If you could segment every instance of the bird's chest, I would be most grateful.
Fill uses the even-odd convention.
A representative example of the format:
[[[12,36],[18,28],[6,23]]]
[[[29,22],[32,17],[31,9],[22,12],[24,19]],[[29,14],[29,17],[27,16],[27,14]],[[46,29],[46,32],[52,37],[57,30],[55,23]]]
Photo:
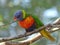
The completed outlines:
[[[33,17],[31,16],[30,16],[25,19],[26,20],[20,21],[18,22],[20,26],[27,29],[33,25],[34,21]]]

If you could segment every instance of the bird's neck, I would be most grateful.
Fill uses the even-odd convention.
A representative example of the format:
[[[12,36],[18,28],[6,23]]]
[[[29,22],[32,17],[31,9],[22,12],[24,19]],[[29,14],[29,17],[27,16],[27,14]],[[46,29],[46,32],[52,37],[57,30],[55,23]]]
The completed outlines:
[[[19,20],[19,22],[22,21],[24,21],[27,17],[32,16],[30,14],[26,14],[24,19],[23,20]]]

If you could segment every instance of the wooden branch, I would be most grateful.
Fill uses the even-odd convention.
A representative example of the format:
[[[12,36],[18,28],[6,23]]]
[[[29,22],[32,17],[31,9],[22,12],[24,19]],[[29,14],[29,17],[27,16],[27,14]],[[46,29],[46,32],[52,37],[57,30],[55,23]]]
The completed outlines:
[[[9,45],[28,45],[32,43],[41,38],[43,37],[40,35],[36,35],[36,36],[29,40],[28,39],[26,40],[15,42],[7,42],[4,44]]]
[[[25,35],[20,35],[16,37],[7,37],[7,38],[2,38],[2,39],[0,39],[0,42],[6,42],[6,45],[29,45],[31,43],[35,42],[36,40],[40,39],[42,37],[42,35],[38,35],[30,40],[23,40],[23,41],[20,41],[16,43],[16,42],[8,42],[8,41],[10,41],[10,40],[19,39],[19,38],[25,37],[30,35],[36,33],[42,30],[43,29],[48,27],[52,28],[52,27],[58,27],[60,29],[60,25],[59,24],[60,24],[60,20],[53,24],[49,24],[45,26],[43,26],[39,28],[34,30],[35,30],[29,33],[26,33]],[[58,30],[50,30],[50,31],[48,30],[49,32],[54,32]],[[58,24],[59,23],[59,24]],[[7,41],[7,42],[6,41]]]
[[[5,43],[5,45],[28,45],[38,40],[39,38],[40,40],[43,36],[40,34],[41,35],[37,34],[36,36],[29,40],[28,39],[26,40],[15,42],[10,42],[10,41]],[[50,31],[50,33],[55,32],[55,29],[54,31]],[[57,30],[56,29],[56,31],[57,31]]]
[[[0,42],[3,42],[12,40],[17,39],[28,36],[32,34],[36,33],[48,26],[49,26],[48,24],[47,26],[43,26],[29,33],[27,33],[24,35],[20,35],[16,37],[9,37],[0,39]]]
[[[58,26],[58,24],[60,20],[59,21],[58,20],[57,22],[53,24],[49,24],[45,26],[39,27],[41,28],[36,29],[33,31],[29,33],[27,33],[23,35],[19,35],[16,37],[12,37],[2,38],[1,37],[0,42],[3,42],[13,40],[17,39],[28,36],[30,35],[38,32],[45,28],[50,27],[51,28],[52,27],[60,27],[60,26]],[[55,24],[56,24],[56,25],[55,26]],[[60,28],[59,28],[59,29],[60,29]]]
[[[9,37],[0,39],[0,42],[3,42],[12,40],[17,39],[28,36],[32,34],[36,33],[49,26],[51,27],[52,26],[53,28],[53,25],[48,24],[47,26],[43,26],[37,29],[36,29],[33,31],[29,33],[27,33],[24,35],[19,35],[16,37]],[[55,26],[56,26],[56,25],[55,24]]]

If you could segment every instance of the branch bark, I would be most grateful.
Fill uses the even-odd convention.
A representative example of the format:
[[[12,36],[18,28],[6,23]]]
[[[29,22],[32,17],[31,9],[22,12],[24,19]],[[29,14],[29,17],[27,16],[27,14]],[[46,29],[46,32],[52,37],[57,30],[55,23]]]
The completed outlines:
[[[60,20],[58,21],[57,22],[53,24],[49,24],[45,26],[39,27],[41,28],[36,29],[33,31],[29,33],[27,33],[24,35],[20,35],[16,37],[9,37],[0,39],[0,42],[7,42],[4,44],[9,45],[29,45],[29,44],[34,42],[39,39],[42,38],[42,35],[38,35],[30,40],[25,41],[27,40],[23,41],[25,40],[21,41],[17,42],[18,43],[14,42],[10,42],[10,40],[14,40],[17,39],[28,36],[32,34],[36,33],[42,30],[43,29],[49,27],[47,28],[52,28],[56,27],[60,29],[60,25],[58,24],[60,24]],[[58,31],[58,29],[56,30],[49,30],[51,31],[47,30],[51,33],[57,31]]]
[[[0,42],[3,42],[13,40],[17,39],[28,36],[32,34],[36,33],[49,26],[50,27],[51,27],[55,26],[60,27],[60,26],[48,24],[47,26],[43,26],[37,29],[36,29],[33,31],[29,33],[27,33],[24,35],[19,35],[16,37],[9,37],[0,39]]]
[[[12,42],[10,41],[5,43],[5,45],[28,45],[42,38],[44,36],[40,35],[36,35],[35,37],[29,40],[25,40],[16,42]],[[57,30],[53,30],[55,31],[50,31],[50,33],[52,33],[56,31],[59,31]]]

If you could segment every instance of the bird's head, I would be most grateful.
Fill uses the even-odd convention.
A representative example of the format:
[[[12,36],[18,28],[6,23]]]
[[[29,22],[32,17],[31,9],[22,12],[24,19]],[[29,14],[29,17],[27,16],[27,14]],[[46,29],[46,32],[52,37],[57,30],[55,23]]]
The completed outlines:
[[[25,17],[25,11],[23,10],[19,10],[15,12],[14,17],[14,21],[19,20],[17,21],[22,21]]]

